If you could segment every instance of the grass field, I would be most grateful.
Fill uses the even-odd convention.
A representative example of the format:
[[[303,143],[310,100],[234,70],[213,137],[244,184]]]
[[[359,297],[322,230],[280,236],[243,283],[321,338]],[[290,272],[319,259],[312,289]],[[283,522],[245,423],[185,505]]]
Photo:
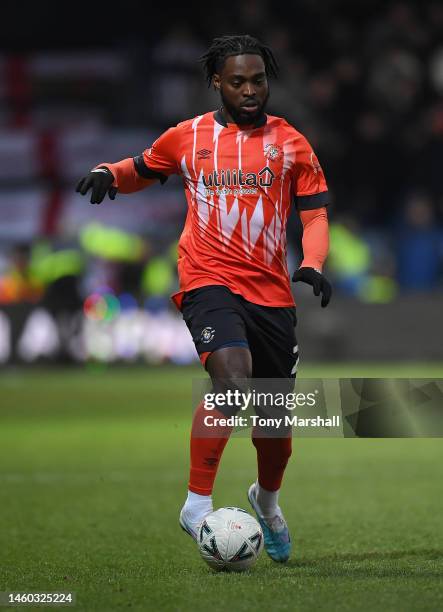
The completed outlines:
[[[281,503],[293,531],[294,558],[284,566],[275,565],[264,553],[253,570],[244,574],[213,573],[198,557],[194,542],[179,529],[177,518],[186,490],[188,463],[188,435],[191,412],[191,378],[201,376],[200,370],[185,368],[135,369],[36,370],[6,371],[0,377],[0,591],[76,592],[76,610],[242,611],[379,610],[443,610],[443,534],[442,487],[443,445],[441,439],[301,439],[294,442],[294,456],[287,472]],[[214,498],[216,507],[235,504],[247,509],[246,488],[255,477],[255,455],[248,439],[233,438],[227,447],[218,476]],[[441,376],[442,366],[403,366],[304,366],[301,376]]]

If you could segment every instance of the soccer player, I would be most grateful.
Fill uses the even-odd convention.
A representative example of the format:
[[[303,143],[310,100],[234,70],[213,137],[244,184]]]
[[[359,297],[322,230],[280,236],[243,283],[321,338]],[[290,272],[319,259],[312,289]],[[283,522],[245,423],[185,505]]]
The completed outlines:
[[[268,378],[294,381],[298,360],[298,347],[294,331],[296,318],[286,260],[286,223],[294,198],[303,226],[303,261],[291,280],[309,283],[325,308],[330,300],[331,288],[321,271],[328,252],[327,187],[322,169],[307,139],[282,118],[265,114],[269,93],[268,77],[277,77],[278,66],[270,49],[250,35],[216,37],[202,59],[207,80],[220,93],[222,108],[187,120],[167,130],[141,155],[114,163],[101,163],[79,182],[77,189],[83,196],[91,189],[91,204],[100,204],[107,193],[112,200],[118,193],[132,193],[158,182],[164,184],[172,173],[182,176],[188,207],[188,212],[178,251],[179,292],[172,297],[188,326],[202,363],[212,379],[215,388],[236,388],[238,380]],[[289,559],[291,544],[288,527],[278,502],[283,475],[291,452],[291,435],[270,437],[257,429],[252,430],[252,440],[257,452],[258,478],[249,488],[248,497],[263,529],[265,549],[273,560],[280,562]],[[180,514],[180,525],[195,539],[202,520],[213,509],[211,496],[218,465],[231,431],[229,427],[220,426],[208,436],[202,434],[204,417],[208,414],[201,403],[194,415],[191,433],[188,495]],[[222,406],[210,414],[221,417],[232,414],[232,408]]]

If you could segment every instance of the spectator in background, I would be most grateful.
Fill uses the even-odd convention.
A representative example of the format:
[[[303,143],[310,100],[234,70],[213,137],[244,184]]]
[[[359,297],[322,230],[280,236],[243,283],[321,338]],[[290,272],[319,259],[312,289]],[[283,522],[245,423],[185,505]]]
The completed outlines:
[[[441,270],[443,249],[443,230],[435,226],[435,214],[432,200],[426,192],[418,192],[410,194],[404,212],[398,226],[396,240],[397,262],[397,278],[401,288],[410,291],[423,291],[435,289],[439,283],[439,274]]]
[[[35,274],[31,264],[31,245],[24,243],[20,243],[13,248],[10,255],[10,264],[4,275],[0,279],[0,304],[7,304],[24,302],[33,303],[39,302],[43,295],[44,291],[44,285]]]
[[[183,117],[192,114],[196,101],[196,93],[199,89],[197,85],[200,77],[199,66],[194,59],[203,53],[204,49],[187,24],[174,24],[163,39],[153,49],[152,57],[154,70],[151,74],[151,86],[156,92],[155,98],[157,119],[166,124],[181,121]]]

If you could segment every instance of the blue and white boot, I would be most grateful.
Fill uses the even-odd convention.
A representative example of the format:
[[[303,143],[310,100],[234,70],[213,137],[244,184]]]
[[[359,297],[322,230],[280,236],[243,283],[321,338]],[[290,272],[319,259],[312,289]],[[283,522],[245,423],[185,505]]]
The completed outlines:
[[[290,555],[292,546],[288,527],[281,511],[271,518],[264,518],[262,515],[256,499],[256,483],[253,483],[248,490],[248,499],[256,514],[264,535],[264,546],[267,553],[273,561],[282,563],[287,561]]]

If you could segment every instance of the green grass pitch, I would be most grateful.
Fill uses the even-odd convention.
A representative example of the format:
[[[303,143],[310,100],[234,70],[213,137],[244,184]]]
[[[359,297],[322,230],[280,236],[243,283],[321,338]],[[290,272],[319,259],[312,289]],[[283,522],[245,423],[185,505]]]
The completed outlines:
[[[178,527],[178,513],[186,493],[192,378],[201,376],[201,371],[193,368],[139,368],[52,370],[9,370],[0,375],[0,591],[42,592],[73,591],[77,598],[76,610],[235,611],[386,610],[443,610],[443,586],[442,439],[295,439],[294,452],[281,495],[281,504],[291,527],[294,543],[293,559],[286,565],[276,565],[263,553],[254,569],[244,574],[213,573],[199,558],[194,542]],[[214,495],[215,506],[237,505],[249,510],[245,491],[255,477],[255,452],[248,439],[235,437],[228,443],[217,480]],[[441,376],[442,366],[411,366],[304,366],[301,376]]]

